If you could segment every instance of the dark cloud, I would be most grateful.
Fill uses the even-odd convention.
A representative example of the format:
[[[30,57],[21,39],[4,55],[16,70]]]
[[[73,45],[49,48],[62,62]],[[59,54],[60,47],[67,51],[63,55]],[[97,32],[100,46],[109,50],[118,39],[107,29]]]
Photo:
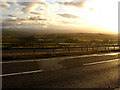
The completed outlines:
[[[18,21],[15,19],[4,19],[2,22],[2,26],[4,27],[5,26],[17,25]]]
[[[36,17],[30,17],[29,20],[37,20],[42,21],[46,21],[46,19],[44,19],[39,16],[34,16]]]
[[[2,22],[2,27],[13,25],[14,25],[14,23],[10,23]]]
[[[13,18],[15,19],[11,18],[3,19],[2,21],[2,25],[3,27],[8,26],[22,25],[24,26],[24,25],[28,24],[28,23],[25,22],[33,21],[34,22],[30,23],[29,24],[33,25],[38,24],[36,22],[39,21],[46,21],[48,19],[44,19],[39,16],[34,16],[36,17],[23,18]],[[44,24],[42,23],[43,24],[39,23],[40,25]]]
[[[10,15],[6,15],[9,17],[14,17],[16,16]]]
[[[1,5],[3,9],[9,8],[10,6],[10,4],[9,3],[0,1],[0,7]]]
[[[19,3],[14,1],[15,2],[8,2],[10,5],[19,6]]]
[[[40,15],[41,15],[41,13],[35,12],[30,12],[31,14]]]
[[[15,22],[18,20],[16,19],[6,18],[8,19],[3,19],[3,21],[8,22],[12,22],[10,23]]]
[[[35,9],[36,6],[42,5],[47,6],[47,4],[43,2],[20,2],[19,4],[23,6],[25,6],[20,10],[24,12],[24,13],[28,13],[32,11],[31,10]]]
[[[66,18],[77,18],[79,17],[74,15],[68,14],[57,14],[59,15]]]
[[[74,6],[79,8],[83,8],[84,7],[84,3],[86,2],[56,2],[59,4],[67,6]]]

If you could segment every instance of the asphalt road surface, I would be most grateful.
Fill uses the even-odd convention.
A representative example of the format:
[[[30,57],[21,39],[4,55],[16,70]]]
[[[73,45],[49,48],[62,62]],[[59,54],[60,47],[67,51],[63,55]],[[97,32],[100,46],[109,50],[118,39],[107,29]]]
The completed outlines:
[[[117,88],[119,83],[119,77],[118,79],[119,74],[118,69],[119,71],[119,53],[108,53],[104,54],[93,54],[89,55],[73,56],[67,56],[41,59],[27,60],[20,60],[8,61],[0,62],[1,65],[2,63],[2,75],[0,75],[1,78],[2,76],[2,87],[5,88]]]

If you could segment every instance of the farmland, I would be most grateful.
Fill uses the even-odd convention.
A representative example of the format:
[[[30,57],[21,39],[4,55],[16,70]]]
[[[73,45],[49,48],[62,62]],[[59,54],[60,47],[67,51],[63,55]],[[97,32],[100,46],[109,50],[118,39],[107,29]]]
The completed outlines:
[[[25,48],[23,47],[30,48],[34,48],[32,47],[36,48],[43,47],[41,48],[45,47],[49,48],[51,47],[58,46],[59,44],[59,48],[61,46],[72,45],[70,46],[79,45],[95,45],[112,44],[117,44],[118,42],[118,36],[116,35],[105,34],[99,33],[48,33],[44,34],[38,33],[32,34],[34,33],[20,32],[21,31],[17,32],[6,32],[4,29],[2,37],[3,42],[2,40],[3,49],[4,48],[9,48],[11,47],[16,48],[14,47],[21,48]]]
[[[114,50],[118,48],[118,46],[110,46],[110,48],[108,48],[108,45],[117,45],[118,43],[118,37],[117,35],[113,35],[97,33],[35,33],[19,32],[20,31],[14,32],[16,31],[12,32],[13,31],[9,32],[3,31],[2,40],[3,55],[3,59],[10,59],[29,58],[36,58],[47,57],[56,56],[71,55],[75,55],[80,54],[78,55],[84,54],[97,53],[102,51],[103,52],[111,50]]]

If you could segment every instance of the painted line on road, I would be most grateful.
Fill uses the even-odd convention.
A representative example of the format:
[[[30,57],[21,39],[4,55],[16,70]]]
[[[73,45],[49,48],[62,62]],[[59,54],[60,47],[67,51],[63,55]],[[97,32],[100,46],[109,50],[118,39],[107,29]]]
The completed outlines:
[[[110,60],[97,62],[87,63],[82,65],[87,65],[85,66],[90,65],[94,65],[104,63],[116,61],[120,60],[120,59],[114,59]]]
[[[4,74],[0,75],[0,77],[12,76],[21,75],[34,73],[43,72],[43,70],[35,70],[33,71],[21,72],[16,73]],[[86,66],[90,65],[94,65],[104,63],[116,61],[119,61],[120,59],[112,59],[114,60],[110,60],[104,61],[96,62],[84,64],[82,64]]]
[[[71,59],[78,58],[87,57],[100,56],[111,55],[115,55],[120,54],[120,52],[116,52],[118,53],[114,53],[100,54],[94,54],[88,55],[76,56],[72,56],[64,57],[50,58],[44,59],[30,60],[23,60],[19,61],[21,60],[15,61],[8,61],[0,62],[0,64],[14,63],[18,63],[29,62],[33,62],[42,61],[49,60],[53,60],[57,59],[55,60],[62,59]]]
[[[33,71],[23,72],[16,73],[4,74],[0,75],[0,77],[10,76],[21,75],[25,74],[36,73],[44,71],[42,70],[37,70]]]
[[[20,75],[33,73],[43,72],[43,70],[35,70],[33,71],[21,72],[16,73],[4,74],[0,75],[0,77],[11,76]],[[82,64],[86,66],[90,65],[94,65],[104,63],[116,61],[119,61],[120,59],[113,59],[111,60],[104,61],[96,62],[95,62],[84,64]]]

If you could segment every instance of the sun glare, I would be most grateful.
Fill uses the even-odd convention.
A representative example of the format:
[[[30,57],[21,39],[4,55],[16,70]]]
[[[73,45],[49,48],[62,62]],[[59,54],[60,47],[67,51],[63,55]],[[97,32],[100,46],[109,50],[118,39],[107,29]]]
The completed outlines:
[[[85,3],[83,8],[77,10],[77,9],[75,10],[74,8],[73,8],[70,9],[72,14],[75,15],[79,16],[79,20],[75,20],[79,23],[80,23],[81,24],[75,24],[78,25],[82,24],[82,23],[92,25],[93,27],[95,26],[97,30],[97,26],[99,28],[104,28],[102,29],[107,31],[105,32],[108,32],[117,33],[118,29],[117,31],[118,25],[118,10],[117,6],[118,2],[113,0],[107,1],[109,0],[101,1],[91,0],[93,1],[89,1]],[[73,13],[73,9],[74,9],[74,11]]]
[[[88,32],[91,31],[92,33],[92,28],[97,32],[103,31],[107,32],[118,33],[118,1],[120,0],[54,0],[52,1],[46,0],[46,2],[40,3],[19,3],[19,5],[12,5],[14,4],[8,5],[11,3],[3,3],[5,4],[4,7],[5,8],[4,13],[5,14],[3,18],[4,18],[5,23],[11,23],[9,24],[3,24],[5,25],[4,27],[10,28],[17,27],[19,26],[24,27],[29,25],[35,27],[39,29],[40,27],[37,26],[41,26],[42,29],[47,26],[47,29],[52,28],[60,28],[61,25],[61,28],[73,29],[76,27],[77,29],[81,30],[81,26],[85,31],[85,28]],[[15,24],[17,23],[18,25]],[[81,2],[83,3],[80,3]],[[14,11],[15,10],[17,11]],[[70,27],[71,25],[71,28]]]
[[[96,1],[86,3],[86,6],[91,7],[91,5],[93,9],[90,14],[90,12],[88,12],[88,21],[89,21],[93,24],[98,25],[96,26],[101,27],[111,32],[117,32],[118,15],[117,2],[115,5],[115,2],[110,2],[107,0],[106,1],[102,2],[104,1],[94,2]]]

